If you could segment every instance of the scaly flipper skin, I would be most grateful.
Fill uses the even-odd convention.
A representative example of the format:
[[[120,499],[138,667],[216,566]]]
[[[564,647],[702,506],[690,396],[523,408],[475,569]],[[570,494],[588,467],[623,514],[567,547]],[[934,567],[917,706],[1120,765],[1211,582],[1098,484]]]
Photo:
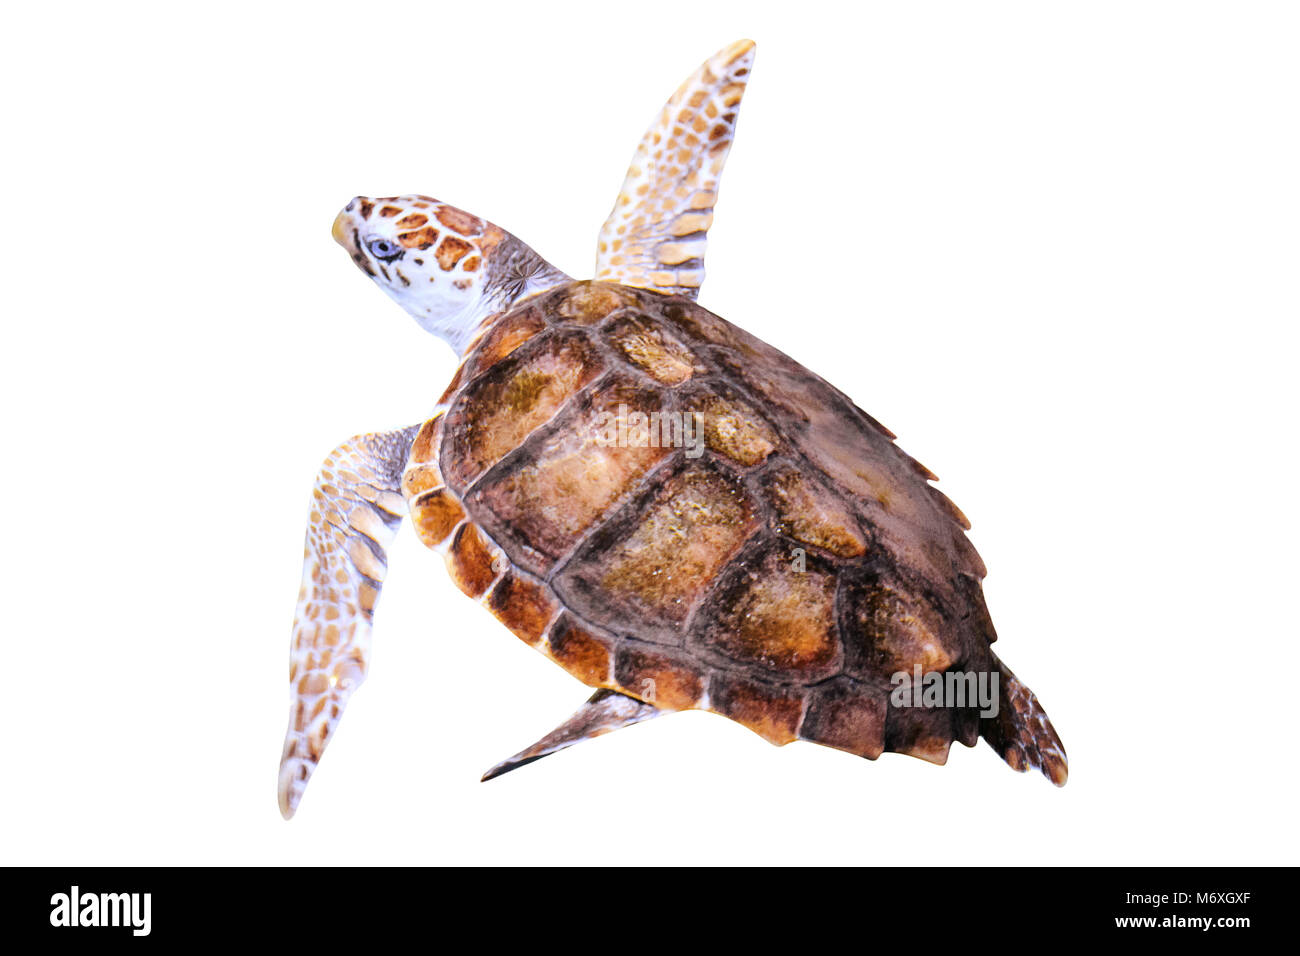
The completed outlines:
[[[369,660],[373,609],[386,574],[386,551],[407,509],[398,485],[417,426],[402,430],[357,436],[342,444],[327,457],[316,480],[305,546],[303,580],[295,617],[290,666],[291,710],[279,775],[279,807],[284,818],[291,818],[349,699],[366,676]]]
[[[662,711],[647,702],[607,689],[600,689],[574,714],[554,730],[529,747],[495,766],[483,775],[482,781],[487,781],[573,745],[660,715]]]
[[[1062,742],[1034,694],[1010,670],[996,655],[989,653],[999,673],[999,711],[997,716],[981,722],[981,735],[1009,766],[1020,772],[1037,769],[1057,786],[1064,786],[1068,776],[1067,757]]]
[[[674,94],[640,142],[613,210],[600,232],[595,279],[695,298],[703,281],[705,247],[722,172],[733,140],[736,118],[754,58],[754,43],[746,39],[726,47],[703,64]]]

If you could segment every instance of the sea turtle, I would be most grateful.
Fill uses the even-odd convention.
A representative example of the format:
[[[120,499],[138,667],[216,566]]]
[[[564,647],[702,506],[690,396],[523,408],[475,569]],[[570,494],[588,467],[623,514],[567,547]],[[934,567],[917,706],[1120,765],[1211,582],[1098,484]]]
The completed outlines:
[[[420,540],[443,554],[454,582],[522,639],[596,691],[575,715],[537,743],[488,771],[484,780],[575,743],[668,711],[701,708],[732,718],[777,745],[804,739],[873,759],[889,750],[944,764],[952,740],[972,747],[981,735],[1017,770],[1037,767],[1059,786],[1067,777],[1065,750],[1035,698],[991,652],[995,634],[980,589],[985,567],[964,534],[966,517],[929,482],[936,477],[893,443],[894,435],[833,387],[780,352],[696,304],[712,211],[755,50],[743,40],[715,53],[677,90],[643,137],[599,242],[595,280],[574,281],[504,229],[426,195],[353,199],[338,216],[332,232],[358,265],[425,328],[447,340],[463,360],[429,420],[401,430],[355,436],[327,456],[316,481],[291,653],[291,713],[279,778],[279,807],[291,817],[351,695],[367,674],[373,609],[386,573],[385,549],[408,509]]]

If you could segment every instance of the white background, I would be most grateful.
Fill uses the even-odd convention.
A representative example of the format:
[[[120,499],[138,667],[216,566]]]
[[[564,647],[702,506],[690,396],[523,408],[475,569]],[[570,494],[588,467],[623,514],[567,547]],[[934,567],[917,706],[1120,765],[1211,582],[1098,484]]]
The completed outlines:
[[[519,4],[423,2],[378,4],[26,5],[7,14],[4,95],[3,357],[5,654],[0,709],[0,860],[40,864],[390,863],[1296,863],[1296,327],[1300,314],[1300,66],[1296,7],[1270,3]],[[377,618],[374,665],[291,824],[278,817],[274,789],[287,708],[287,651],[310,483],[324,454],[349,435],[419,422],[451,375],[455,361],[360,274],[328,235],[335,212],[354,195],[425,191],[503,224],[572,275],[589,275],[596,237],[641,132],[676,85],[713,50],[746,35],[760,45],[711,237],[702,303],[792,354],[885,422],[973,519],[1002,656],[1042,699],[1071,754],[1068,787],[1012,772],[985,746],[955,749],[946,768],[891,754],[873,763],[804,743],[777,750],[738,725],[705,713],[678,714],[601,739],[483,785],[478,775],[567,717],[588,692],[452,588],[438,559],[402,530]]]

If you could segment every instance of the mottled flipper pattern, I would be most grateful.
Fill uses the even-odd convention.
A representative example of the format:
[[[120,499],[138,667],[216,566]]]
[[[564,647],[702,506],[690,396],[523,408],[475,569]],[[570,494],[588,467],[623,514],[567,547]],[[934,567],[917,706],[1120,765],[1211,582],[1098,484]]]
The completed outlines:
[[[342,444],[327,457],[315,482],[310,520],[306,536],[303,578],[294,624],[290,667],[291,710],[279,776],[279,807],[284,818],[291,818],[349,699],[366,676],[369,660],[373,609],[386,574],[386,551],[407,509],[399,488],[401,474],[418,425],[404,430],[358,436]]]
[[[553,731],[528,748],[500,763],[484,774],[482,780],[486,781],[578,743],[657,716],[663,711],[648,703],[612,690],[600,689],[573,715]]]
[[[1022,772],[1031,768],[1038,769],[1057,786],[1064,786],[1068,775],[1067,757],[1062,742],[1034,694],[996,656],[991,654],[999,672],[999,711],[997,716],[981,721],[981,735],[1013,769]]]
[[[754,43],[743,39],[716,53],[677,90],[640,142],[613,210],[600,232],[595,278],[695,298],[703,281],[705,248],[722,171],[733,140],[736,118],[753,61]]]

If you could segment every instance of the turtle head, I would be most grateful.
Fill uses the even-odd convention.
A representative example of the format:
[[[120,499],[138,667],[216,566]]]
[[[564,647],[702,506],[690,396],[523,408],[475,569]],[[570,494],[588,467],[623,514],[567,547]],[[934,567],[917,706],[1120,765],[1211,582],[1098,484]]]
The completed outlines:
[[[459,354],[471,340],[486,318],[510,308],[518,300],[569,279],[510,233],[476,216],[424,195],[406,195],[375,199],[357,196],[337,215],[332,236],[348,251],[355,263],[427,330],[445,339]]]

